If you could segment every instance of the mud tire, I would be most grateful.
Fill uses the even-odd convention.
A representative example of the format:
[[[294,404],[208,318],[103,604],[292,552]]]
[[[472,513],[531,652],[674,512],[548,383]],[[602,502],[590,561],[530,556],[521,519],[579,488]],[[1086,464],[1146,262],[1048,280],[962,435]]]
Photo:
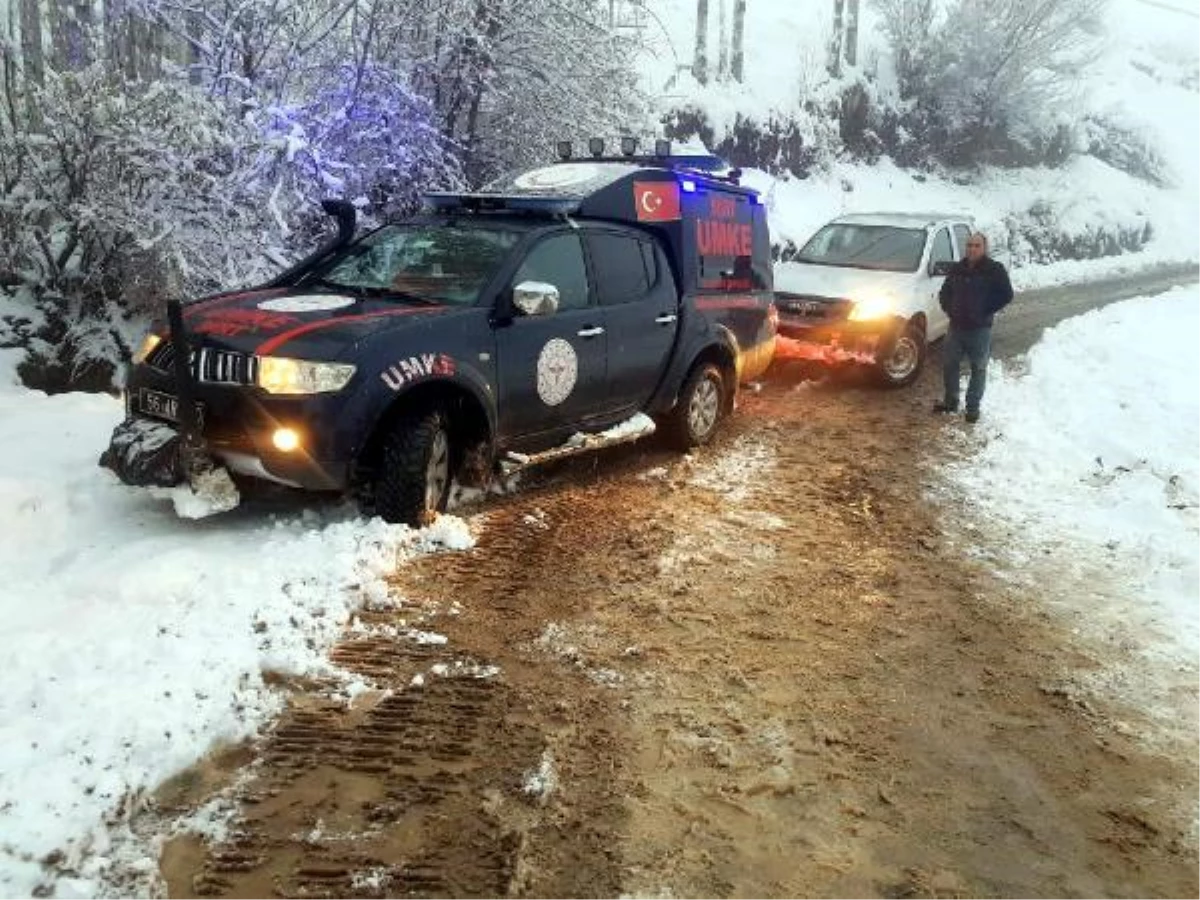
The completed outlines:
[[[684,452],[708,443],[716,432],[726,407],[726,377],[717,365],[706,362],[695,366],[686,379],[675,407],[668,415],[663,423],[664,436],[669,444],[676,449]]]
[[[452,482],[450,431],[444,412],[435,409],[403,416],[394,425],[381,446],[378,471],[373,485],[372,498],[374,511],[387,522],[422,527],[433,521],[439,513],[445,510]]]

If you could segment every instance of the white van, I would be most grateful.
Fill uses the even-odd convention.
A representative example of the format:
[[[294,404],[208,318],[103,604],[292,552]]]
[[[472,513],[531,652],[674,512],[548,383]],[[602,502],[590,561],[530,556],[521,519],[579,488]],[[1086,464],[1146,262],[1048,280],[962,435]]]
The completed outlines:
[[[886,384],[901,386],[915,381],[925,360],[927,345],[945,335],[949,322],[939,305],[939,290],[950,265],[965,256],[966,237],[974,230],[972,218],[960,214],[881,213],[848,214],[825,225],[803,246],[795,260],[775,266],[775,287],[782,344],[779,355],[812,360],[829,365],[866,364],[875,367]]]

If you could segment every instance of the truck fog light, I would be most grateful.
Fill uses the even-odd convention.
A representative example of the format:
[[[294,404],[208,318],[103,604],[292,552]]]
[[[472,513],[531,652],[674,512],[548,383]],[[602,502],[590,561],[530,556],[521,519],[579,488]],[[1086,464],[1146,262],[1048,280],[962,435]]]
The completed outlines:
[[[277,428],[272,435],[272,441],[276,449],[285,452],[291,452],[297,449],[300,445],[300,438],[297,432],[290,428]]]

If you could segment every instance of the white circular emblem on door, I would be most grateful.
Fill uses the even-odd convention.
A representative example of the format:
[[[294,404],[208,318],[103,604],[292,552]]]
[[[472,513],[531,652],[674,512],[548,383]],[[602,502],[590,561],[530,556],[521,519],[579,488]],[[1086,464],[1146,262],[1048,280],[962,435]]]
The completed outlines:
[[[578,361],[576,352],[568,341],[555,337],[543,347],[537,360],[536,384],[539,397],[547,406],[555,406],[562,403],[572,392],[577,380],[578,372]]]

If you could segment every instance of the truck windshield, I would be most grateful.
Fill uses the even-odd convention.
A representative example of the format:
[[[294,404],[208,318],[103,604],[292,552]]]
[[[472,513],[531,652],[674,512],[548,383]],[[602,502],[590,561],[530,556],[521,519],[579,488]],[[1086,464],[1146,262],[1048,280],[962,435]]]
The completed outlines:
[[[320,283],[326,286],[387,296],[408,297],[455,305],[474,305],[483,288],[521,236],[519,231],[475,225],[441,225],[415,224],[383,227],[350,247],[320,274]]]
[[[824,265],[902,272],[913,272],[919,267],[926,235],[924,230],[884,226],[849,224],[831,224],[823,227],[808,242],[796,258],[799,262]]]

